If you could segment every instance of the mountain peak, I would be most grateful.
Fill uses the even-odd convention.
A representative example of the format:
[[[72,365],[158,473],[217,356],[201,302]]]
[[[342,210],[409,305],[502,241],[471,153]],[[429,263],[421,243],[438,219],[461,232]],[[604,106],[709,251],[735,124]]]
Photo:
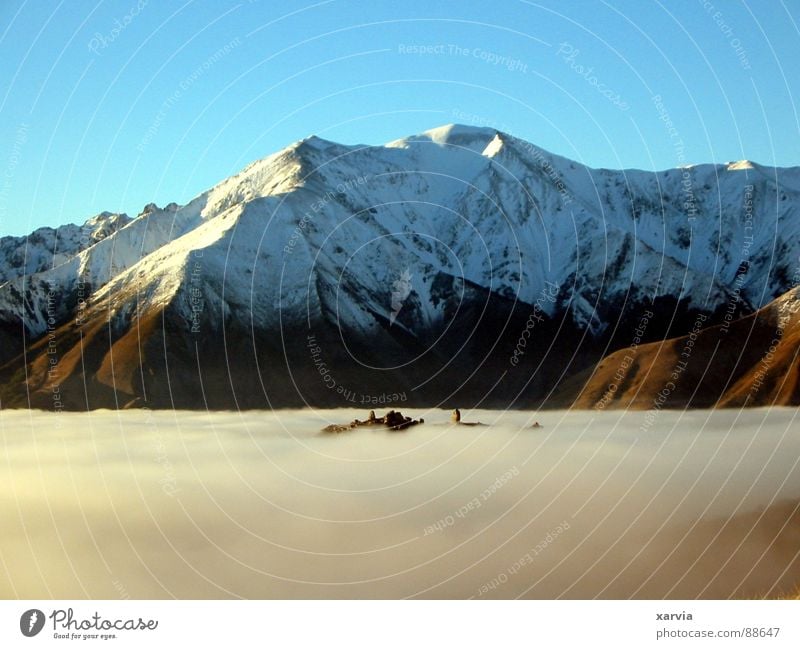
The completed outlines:
[[[447,124],[417,134],[388,143],[386,147],[401,148],[407,148],[415,144],[434,144],[444,147],[449,146],[468,149],[480,153],[485,149],[498,133],[496,129],[458,124]]]
[[[86,220],[81,228],[87,232],[92,240],[98,240],[104,238],[110,234],[124,226],[132,220],[126,213],[115,213],[104,211]]]
[[[320,151],[325,150],[331,147],[339,147],[343,145],[320,137],[316,135],[310,135],[294,143],[290,148],[296,149],[307,148],[315,149]]]
[[[421,135],[430,137],[433,141],[445,143],[453,143],[454,140],[463,139],[488,138],[493,138],[498,132],[497,130],[489,127],[482,127],[467,125],[456,123],[450,123],[424,131]]]

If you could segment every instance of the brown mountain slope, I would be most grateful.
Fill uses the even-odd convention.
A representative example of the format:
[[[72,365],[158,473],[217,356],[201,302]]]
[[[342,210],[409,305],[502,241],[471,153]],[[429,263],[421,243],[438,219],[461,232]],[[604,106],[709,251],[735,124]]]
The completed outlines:
[[[753,314],[726,324],[703,328],[702,315],[689,335],[660,342],[631,346],[608,355],[598,365],[571,378],[548,403],[549,407],[571,407],[589,409],[624,408],[651,409],[697,407],[730,407],[772,405],[800,405],[800,366],[798,355],[800,348],[800,289],[795,288]]]

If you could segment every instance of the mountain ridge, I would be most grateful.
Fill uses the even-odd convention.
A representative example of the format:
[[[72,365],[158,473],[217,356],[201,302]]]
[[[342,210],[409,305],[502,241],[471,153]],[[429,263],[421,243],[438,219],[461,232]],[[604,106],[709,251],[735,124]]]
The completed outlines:
[[[653,340],[685,334],[700,313],[712,324],[754,312],[790,289],[800,251],[800,168],[773,169],[772,176],[757,164],[702,165],[661,172],[594,170],[493,129],[448,125],[379,146],[342,145],[311,136],[251,164],[184,205],[154,206],[51,267],[35,267],[0,283],[0,378],[4,405],[49,404],[40,341],[60,337],[61,357],[81,356],[82,331],[92,331],[96,368],[64,364],[61,379],[106,395],[86,402],[86,388],[65,399],[72,408],[151,404],[162,407],[255,407],[347,404],[323,382],[298,334],[303,331],[324,343],[328,366],[338,368],[338,385],[366,396],[405,389],[418,404],[471,403],[533,407],[553,390],[552,382],[594,366],[609,351],[623,346],[638,313],[650,305],[658,312],[647,334]],[[536,334],[519,367],[507,361],[538,307]],[[209,376],[221,396],[209,395],[202,381]],[[559,287],[552,299],[540,299],[549,285]],[[116,345],[120,378],[111,369]]]

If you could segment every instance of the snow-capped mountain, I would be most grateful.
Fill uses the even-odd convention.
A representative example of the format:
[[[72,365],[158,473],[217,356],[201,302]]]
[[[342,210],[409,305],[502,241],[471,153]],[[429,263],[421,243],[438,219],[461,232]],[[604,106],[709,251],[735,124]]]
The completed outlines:
[[[800,168],[770,168],[749,162],[695,166],[659,172],[594,170],[492,129],[450,125],[380,146],[346,146],[312,136],[251,165],[183,206],[148,207],[135,219],[104,213],[82,227],[64,226],[47,237],[0,241],[0,336],[4,351],[5,403],[20,403],[30,393],[37,404],[57,386],[68,406],[137,404],[232,407],[275,406],[309,403],[353,405],[347,394],[368,400],[400,392],[416,403],[488,398],[491,403],[531,403],[564,377],[591,364],[607,350],[626,345],[643,310],[653,311],[644,339],[686,334],[699,313],[719,323],[756,310],[796,284],[800,244]],[[96,225],[94,239],[81,235]]]

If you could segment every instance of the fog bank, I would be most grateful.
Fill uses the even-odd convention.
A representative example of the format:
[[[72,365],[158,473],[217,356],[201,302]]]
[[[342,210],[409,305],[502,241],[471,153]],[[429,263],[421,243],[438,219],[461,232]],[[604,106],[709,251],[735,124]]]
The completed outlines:
[[[0,594],[5,598],[165,598],[419,597],[432,598],[752,597],[777,594],[800,583],[800,469],[797,409],[755,410],[661,412],[643,433],[644,412],[463,412],[463,420],[489,423],[484,427],[453,426],[445,411],[410,411],[429,422],[401,433],[364,429],[332,435],[318,433],[324,425],[366,415],[356,410],[219,413],[126,411],[58,414],[0,411],[0,553]]]

